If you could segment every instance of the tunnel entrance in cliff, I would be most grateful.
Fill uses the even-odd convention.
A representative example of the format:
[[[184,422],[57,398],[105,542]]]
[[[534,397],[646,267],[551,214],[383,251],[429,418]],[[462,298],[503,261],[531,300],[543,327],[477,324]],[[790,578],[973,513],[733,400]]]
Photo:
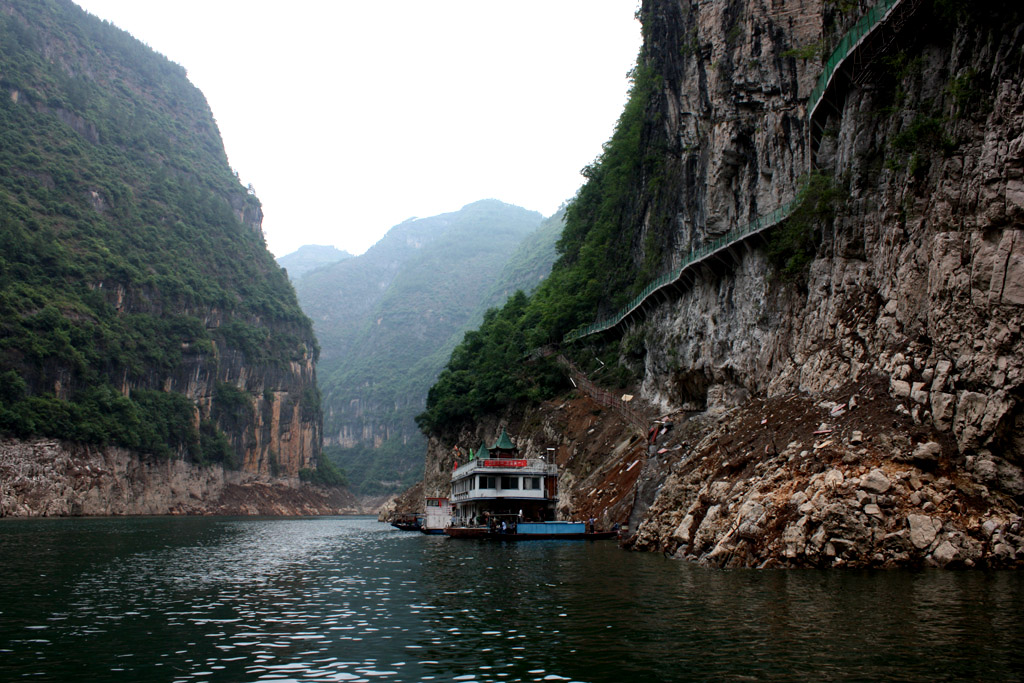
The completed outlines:
[[[672,383],[672,392],[673,402],[678,405],[680,410],[691,411],[703,411],[707,409],[708,398],[709,380],[705,373],[699,370],[687,370],[675,373]]]

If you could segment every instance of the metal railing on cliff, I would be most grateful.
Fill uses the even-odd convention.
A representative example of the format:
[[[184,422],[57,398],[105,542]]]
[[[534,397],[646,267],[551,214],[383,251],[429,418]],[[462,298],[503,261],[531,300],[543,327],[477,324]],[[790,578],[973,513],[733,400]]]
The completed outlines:
[[[652,282],[629,303],[612,316],[569,332],[562,339],[567,344],[590,335],[609,330],[619,325],[641,310],[658,292],[683,285],[683,277],[711,258],[749,238],[777,225],[789,217],[804,198],[807,187],[806,183],[799,187],[794,198],[775,210],[688,253],[679,265]],[[841,39],[824,64],[823,71],[811,92],[808,102],[809,135],[808,144],[808,168],[813,170],[814,152],[821,133],[821,125],[815,125],[815,117],[830,90],[836,87],[836,76],[867,42],[868,37],[894,17],[902,23],[920,6],[922,0],[880,0],[869,9]],[[856,61],[863,63],[869,61],[866,57]]]

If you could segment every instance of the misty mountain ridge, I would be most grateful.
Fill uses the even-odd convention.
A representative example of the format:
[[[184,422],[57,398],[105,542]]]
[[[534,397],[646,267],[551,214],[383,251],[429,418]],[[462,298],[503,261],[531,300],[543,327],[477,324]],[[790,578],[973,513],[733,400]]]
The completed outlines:
[[[275,259],[279,265],[287,270],[290,280],[295,281],[314,269],[353,257],[347,250],[340,250],[331,245],[304,245],[294,252]]]
[[[293,277],[301,305],[313,321],[322,350],[318,374],[324,399],[325,445],[333,458],[345,467],[355,490],[370,494],[394,491],[419,478],[425,442],[413,419],[424,408],[427,391],[465,331],[480,323],[487,308],[501,305],[516,289],[532,290],[550,270],[562,215],[544,220],[541,214],[491,199],[470,203],[458,211],[405,221],[395,226],[363,255],[345,259]]]

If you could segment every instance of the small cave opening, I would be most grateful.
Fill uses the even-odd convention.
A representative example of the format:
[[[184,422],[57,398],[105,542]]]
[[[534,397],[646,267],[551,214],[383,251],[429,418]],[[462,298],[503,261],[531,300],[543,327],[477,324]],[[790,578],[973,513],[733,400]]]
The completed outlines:
[[[703,411],[707,409],[709,380],[705,373],[699,370],[689,370],[676,373],[673,379],[673,395],[681,410],[694,411]]]

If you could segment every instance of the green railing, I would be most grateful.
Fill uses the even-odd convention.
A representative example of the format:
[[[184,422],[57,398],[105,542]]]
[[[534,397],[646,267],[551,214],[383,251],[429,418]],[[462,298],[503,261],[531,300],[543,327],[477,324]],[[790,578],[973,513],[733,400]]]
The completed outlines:
[[[684,261],[677,267],[648,284],[646,288],[613,316],[567,333],[563,339],[565,344],[585,336],[610,329],[618,324],[641,306],[648,297],[658,290],[679,280],[687,270],[721,250],[727,248],[748,237],[772,227],[788,217],[802,200],[807,186],[802,186],[795,198],[770,213],[760,217],[738,230],[731,231],[710,242],[704,244],[689,253]]]
[[[679,280],[687,270],[723,248],[727,248],[751,235],[764,231],[789,217],[802,200],[807,185],[800,187],[795,198],[767,215],[759,217],[741,229],[729,232],[689,253],[680,266],[664,274],[650,284],[628,304],[611,317],[571,331],[564,336],[563,343],[569,343],[583,337],[610,329],[618,325],[642,305],[647,298],[657,291]],[[809,114],[814,111],[824,94],[833,75],[840,65],[857,47],[863,38],[877,26],[901,0],[881,0],[870,8],[842,38],[824,65],[823,71],[810,95],[807,110]]]
[[[886,16],[895,5],[899,4],[903,0],[880,0],[877,4],[870,8],[844,36],[839,42],[823,66],[823,71],[809,97],[807,111],[812,112],[817,106],[823,96],[832,77],[839,66],[854,50],[863,38],[871,32]]]

